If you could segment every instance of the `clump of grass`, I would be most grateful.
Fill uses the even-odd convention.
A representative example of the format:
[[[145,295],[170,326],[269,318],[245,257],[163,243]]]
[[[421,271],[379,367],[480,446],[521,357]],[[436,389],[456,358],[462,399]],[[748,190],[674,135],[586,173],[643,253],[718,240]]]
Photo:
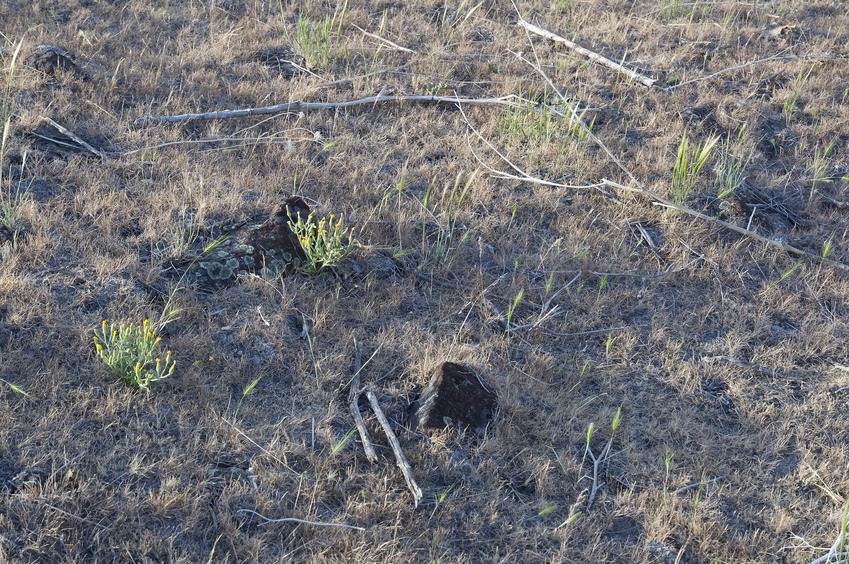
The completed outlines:
[[[557,130],[558,125],[562,125],[564,120],[544,107],[549,96],[546,89],[540,92],[530,89],[524,97],[525,103],[520,107],[507,107],[500,116],[497,123],[499,137],[503,139],[519,139],[527,141],[544,142],[551,142]]]
[[[743,155],[735,151],[735,146],[729,135],[723,143],[714,169],[716,175],[717,197],[721,200],[732,195],[736,190],[742,186],[746,178],[746,172],[753,156],[754,148],[750,149],[747,154]],[[743,133],[742,128],[737,138],[738,143]]]
[[[177,363],[171,360],[171,351],[167,349],[164,360],[158,354],[158,349],[162,339],[159,334],[165,323],[153,324],[146,318],[141,325],[131,324],[109,325],[104,319],[100,330],[94,332],[94,341],[96,352],[106,366],[108,375],[122,380],[134,387],[149,391],[151,384],[165,379],[173,375]]]
[[[691,152],[689,148],[690,143],[687,135],[685,134],[679,146],[676,161],[673,167],[672,181],[669,190],[670,200],[677,204],[683,204],[691,194],[700,173],[704,167],[714,147],[719,140],[719,136],[710,137],[704,143],[699,145]]]
[[[453,184],[446,184],[439,199],[434,198],[435,185],[430,183],[422,203],[423,218],[422,223],[422,243],[421,254],[423,261],[423,266],[427,265],[432,270],[444,265],[455,248],[469,237],[470,232],[461,228],[457,223],[457,212],[467,198],[470,189],[477,174],[476,170],[463,185],[463,172],[458,173]],[[428,217],[436,221],[437,225],[435,233],[428,229],[426,222]]]
[[[349,253],[353,246],[353,229],[343,227],[343,215],[337,219],[332,213],[329,217],[315,221],[312,213],[305,219],[299,213],[294,218],[290,215],[289,225],[292,232],[296,235],[305,255],[305,259],[301,267],[302,271],[310,275],[317,275],[325,269],[337,266]]]
[[[8,188],[4,182],[4,170],[7,165],[6,161],[7,143],[11,130],[11,122],[13,113],[12,102],[12,88],[16,63],[23,43],[19,41],[12,55],[2,98],[2,106],[0,116],[2,131],[0,135],[0,227],[4,228],[14,238],[21,229],[21,221],[24,209],[30,201],[29,193],[19,187],[12,189],[11,182]],[[24,154],[21,168],[24,169],[26,165],[26,154]]]
[[[821,182],[826,183],[832,181],[828,173],[828,169],[830,165],[830,154],[835,146],[836,140],[832,140],[824,146],[818,146],[815,151],[809,170],[811,175],[811,182],[814,187]]]
[[[305,60],[310,68],[326,66],[337,56],[336,50],[341,34],[341,28],[347,12],[347,0],[341,7],[337,7],[332,16],[326,16],[323,22],[315,22],[304,16],[299,15],[295,27],[295,43],[298,50]]]

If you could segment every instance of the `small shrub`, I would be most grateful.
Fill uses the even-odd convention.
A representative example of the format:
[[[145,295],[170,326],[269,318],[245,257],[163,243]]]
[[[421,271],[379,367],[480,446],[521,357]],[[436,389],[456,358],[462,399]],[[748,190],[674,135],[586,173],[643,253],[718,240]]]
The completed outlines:
[[[134,324],[124,325],[107,325],[107,321],[103,321],[100,331],[95,331],[93,338],[97,354],[107,367],[107,372],[110,376],[123,380],[132,386],[149,391],[150,385],[169,377],[174,374],[176,362],[171,360],[171,350],[166,351],[164,360],[156,354],[161,338],[158,333],[162,327],[153,325],[146,318],[140,326]]]
[[[344,257],[350,252],[353,240],[352,229],[343,228],[343,215],[336,219],[334,215],[315,221],[312,213],[305,219],[298,213],[294,218],[290,215],[289,227],[297,237],[305,255],[305,259],[300,269],[307,274],[312,275],[318,274],[326,268],[337,266]]]

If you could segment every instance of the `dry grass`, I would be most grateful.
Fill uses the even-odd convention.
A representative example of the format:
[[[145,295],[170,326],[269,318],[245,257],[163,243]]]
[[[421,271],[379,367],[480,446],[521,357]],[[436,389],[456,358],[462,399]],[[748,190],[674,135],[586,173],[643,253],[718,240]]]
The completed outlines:
[[[3,198],[26,191],[13,235],[0,230],[0,560],[16,561],[703,562],[804,562],[825,555],[839,532],[849,489],[847,448],[847,274],[657,206],[631,193],[562,188],[496,178],[486,169],[508,167],[470,126],[515,164],[537,178],[574,185],[629,180],[581,129],[545,111],[562,103],[535,64],[568,99],[578,101],[593,132],[645,186],[666,197],[678,146],[686,134],[694,146],[721,135],[686,204],[809,252],[848,263],[846,214],[848,162],[846,63],[849,20],[838,0],[739,2],[666,0],[521,2],[524,18],[655,78],[660,88],[648,89],[520,29],[514,9],[504,2],[298,3],[221,1],[204,3],[12,2],[0,4],[0,56],[8,68],[17,42],[23,41],[19,65],[37,44],[55,44],[74,54],[79,70],[17,68],[11,88],[12,120],[2,168]],[[171,268],[234,223],[260,217],[293,193],[306,199],[318,215],[343,214],[359,243],[340,269],[315,276],[251,277],[210,293],[178,277]],[[406,408],[445,359],[473,365],[498,391],[501,414],[481,441],[449,431],[421,435],[405,430]],[[108,378],[91,341],[103,318],[118,324],[158,318],[167,306],[182,312],[161,331],[178,368],[147,395]],[[138,117],[305,101],[338,102],[380,93],[522,96],[529,102],[519,109],[400,103],[240,119],[132,127]],[[369,465],[356,438],[346,401],[356,337],[364,346],[363,383],[375,387],[426,497],[416,510],[386,443],[378,443],[379,464]],[[719,200],[715,165],[726,138],[746,161],[745,181]],[[588,511],[587,427],[594,423],[591,452],[601,453],[619,407],[622,419],[599,477],[601,488]],[[52,144],[34,134],[57,137],[46,116],[110,155],[100,158]],[[499,321],[510,309],[511,327],[535,323],[549,305],[565,312],[534,327],[506,334]],[[365,531],[296,522],[266,523],[250,510],[266,517],[351,525]],[[693,82],[733,66],[777,55],[784,56]]]

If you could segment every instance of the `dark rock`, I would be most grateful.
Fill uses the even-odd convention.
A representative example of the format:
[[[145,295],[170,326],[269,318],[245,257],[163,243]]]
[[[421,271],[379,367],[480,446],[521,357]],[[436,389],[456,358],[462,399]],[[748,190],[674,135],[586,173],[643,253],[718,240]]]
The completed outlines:
[[[67,51],[55,45],[42,44],[34,47],[31,53],[24,61],[24,66],[31,68],[48,76],[54,77],[58,70],[82,74],[74,59],[73,55]]]
[[[439,367],[426,388],[412,407],[410,420],[413,428],[444,428],[450,426],[463,428],[470,427],[481,435],[492,419],[497,407],[497,397],[494,391],[470,368],[451,362],[445,362]]]

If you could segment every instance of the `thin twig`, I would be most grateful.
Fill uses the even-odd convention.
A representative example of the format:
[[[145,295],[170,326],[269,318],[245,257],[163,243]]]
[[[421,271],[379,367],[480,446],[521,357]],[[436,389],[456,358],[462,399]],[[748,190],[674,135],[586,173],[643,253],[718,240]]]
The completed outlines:
[[[365,35],[376,39],[397,50],[413,54],[416,54],[416,51],[410,49],[399,45],[389,40],[364,30],[358,26],[354,24],[351,25],[355,28],[361,32]]]
[[[105,526],[101,524],[82,517],[80,517],[62,509],[55,506],[42,500],[39,500],[42,504],[49,508],[54,510],[68,517],[72,518],[81,522],[101,529],[108,530],[110,527]]]
[[[581,277],[583,273],[580,270],[569,282],[552,294],[544,304],[543,303],[542,309],[543,311],[548,309],[554,299],[561,293],[567,289]]]
[[[849,551],[839,552],[834,552],[830,550],[829,553],[810,562],[810,564],[830,564],[833,559],[834,564],[838,564],[846,561],[845,559],[849,558]]]
[[[599,467],[607,458],[612,446],[613,438],[612,436],[608,441],[598,457],[596,457],[590,448],[587,452],[593,462],[593,480],[587,503],[587,512],[591,509],[598,491],[602,486],[599,481]]]
[[[843,551],[844,546],[846,541],[845,536],[845,532],[841,525],[841,531],[827,554],[811,562],[810,564],[827,564],[831,562],[833,557],[835,560],[835,564],[839,564],[841,562],[846,562],[843,559],[844,556],[849,556],[849,552]]]
[[[300,474],[293,469],[285,462],[260,445],[239,429],[234,425],[222,417],[222,420],[243,437],[267,455],[279,463],[284,467],[292,472],[296,475],[300,476]]]
[[[759,64],[772,61],[788,61],[801,60],[806,61],[815,60],[824,60],[845,61],[848,57],[843,57],[828,55],[806,55],[802,56],[792,55],[784,55],[778,54],[738,65],[725,68],[705,76],[696,78],[663,88],[663,91],[668,92],[686,85],[711,79],[724,74]],[[781,52],[786,52],[789,48]]]
[[[365,393],[377,418],[386,434],[392,449],[395,455],[398,466],[401,470],[407,484],[414,497],[414,506],[417,507],[419,502],[422,498],[423,494],[421,489],[416,482],[411,468],[402,450],[399,442],[389,423],[389,422],[380,406],[379,402],[373,391],[370,388],[366,387],[362,389]]]
[[[827,195],[818,189],[814,189],[814,193],[818,195],[822,198],[827,202],[841,209],[849,208],[849,203],[837,200]]]
[[[43,117],[42,119],[61,133],[74,141],[80,146],[99,158],[103,158],[103,154],[100,150],[96,149],[74,133],[47,117]]]
[[[356,351],[355,356],[355,373],[350,385],[349,397],[350,409],[360,436],[367,459],[372,463],[377,463],[377,456],[358,405],[360,394],[360,390],[361,352],[361,345],[354,339]]]
[[[384,95],[378,95],[335,103],[306,102],[298,101],[263,107],[216,111],[168,116],[149,116],[137,119],[134,126],[139,127],[159,123],[169,123],[202,120],[235,118],[291,112],[318,110],[335,110],[359,106],[375,105],[379,103],[402,102],[413,102],[443,104],[462,104],[492,106],[519,106],[514,95],[500,97],[480,98],[465,98],[454,96],[406,95],[397,96]]]
[[[687,485],[677,489],[670,493],[673,496],[684,492],[693,489],[719,481],[725,480],[725,476],[719,476],[712,479],[699,482]]]
[[[295,518],[281,518],[275,519],[269,518],[253,510],[247,509],[239,509],[236,513],[250,513],[264,520],[262,524],[291,522],[316,526],[331,527],[350,529],[361,531],[366,531],[366,528],[351,525],[336,523],[312,521]]]
[[[601,55],[583,47],[569,40],[537,26],[528,22],[519,16],[518,25],[531,32],[553,41],[563,44],[569,48],[585,56],[594,62],[610,68],[631,78],[648,87],[652,87],[657,80],[648,77],[639,73]]]
[[[630,329],[636,327],[641,327],[646,325],[636,325],[634,326],[624,326],[576,332],[557,332],[545,328],[541,328],[542,331],[549,335],[561,337],[565,337],[584,336],[603,333],[608,333]]]
[[[790,379],[789,377],[785,376],[778,372],[755,363],[746,362],[733,357],[721,355],[722,356],[710,356],[702,357],[701,361],[711,362],[716,361],[723,361],[739,367],[748,369],[760,372],[774,378],[783,379]]]

